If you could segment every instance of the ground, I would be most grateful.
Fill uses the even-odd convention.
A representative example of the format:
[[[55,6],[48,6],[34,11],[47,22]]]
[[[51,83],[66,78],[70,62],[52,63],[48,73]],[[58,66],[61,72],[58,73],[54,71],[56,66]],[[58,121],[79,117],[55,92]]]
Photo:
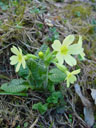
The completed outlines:
[[[10,0],[7,2],[3,0],[0,3],[0,85],[11,80],[15,78],[20,78],[16,72],[15,74],[14,66],[10,66],[10,61],[9,59],[12,54],[10,49],[13,45],[18,46],[23,49],[23,53],[35,53],[37,49],[39,49],[44,43],[48,45],[52,50],[51,46],[55,39],[59,39],[61,42],[67,35],[73,34],[76,36],[81,35],[83,39],[83,43],[84,51],[86,55],[86,60],[84,61],[78,59],[78,63],[77,67],[81,68],[81,72],[78,78],[77,82],[80,86],[82,90],[83,95],[92,103],[95,119],[96,110],[93,99],[90,94],[90,90],[96,88],[96,2],[91,0],[86,2],[72,1],[71,2],[67,1],[62,1],[35,0],[31,1],[31,0],[26,1],[22,0],[20,2],[16,1],[12,2]],[[63,89],[62,87],[62,92],[64,99],[63,105],[50,107],[45,114],[41,115],[38,111],[34,111],[32,108],[33,103],[41,102],[45,103],[46,99],[50,92],[44,92],[28,90],[28,95],[27,97],[12,95],[0,95],[0,127],[3,128],[88,128],[88,126],[84,120],[84,115],[83,111],[84,105],[79,97],[75,91],[74,86],[75,85],[71,85],[69,89],[66,87],[66,83],[62,83]],[[94,128],[96,127],[96,125],[94,122]],[[58,84],[56,88],[58,90]],[[72,68],[74,71],[75,67]]]

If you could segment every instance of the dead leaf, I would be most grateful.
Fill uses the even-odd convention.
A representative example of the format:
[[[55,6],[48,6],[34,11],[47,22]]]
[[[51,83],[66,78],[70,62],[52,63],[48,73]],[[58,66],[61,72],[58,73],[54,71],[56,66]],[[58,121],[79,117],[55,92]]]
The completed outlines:
[[[16,116],[13,121],[12,124],[12,128],[14,128],[16,124],[16,123],[19,119],[19,115],[16,115]]]
[[[83,111],[84,109],[84,117],[85,121],[89,127],[92,127],[94,123],[94,117],[93,108],[91,102],[84,96],[83,96],[79,85],[77,84],[75,84],[75,91],[80,98],[82,102],[82,103],[84,106]]]
[[[93,99],[95,102],[96,105],[96,89],[90,89],[91,91],[91,95]]]
[[[92,125],[93,127],[94,121],[94,116],[92,107],[84,107],[83,112],[84,110],[85,123],[86,121],[87,125],[91,127]]]
[[[91,106],[91,102],[86,98],[83,96],[79,85],[77,83],[75,86],[75,91],[80,98],[82,102],[85,107],[90,107]]]
[[[56,20],[61,21],[62,20],[61,16],[54,16],[53,18],[56,22]]]
[[[50,27],[53,27],[53,24],[51,20],[47,19],[45,19],[45,24]]]

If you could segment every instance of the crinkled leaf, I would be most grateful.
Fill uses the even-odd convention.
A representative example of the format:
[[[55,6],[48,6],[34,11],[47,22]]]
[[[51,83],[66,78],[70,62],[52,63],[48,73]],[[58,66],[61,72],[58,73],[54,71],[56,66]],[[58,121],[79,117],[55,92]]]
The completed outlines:
[[[32,59],[31,59],[27,61],[27,65],[31,73],[32,77],[33,81],[34,79],[35,85],[37,85],[37,86],[42,84],[46,78],[46,67],[41,65],[37,62]]]
[[[11,82],[7,83],[1,85],[1,90],[2,90],[6,92],[12,93],[16,93],[21,92],[27,89],[27,87],[28,86],[24,85],[24,80],[22,79],[13,79]]]
[[[45,66],[43,66],[39,64],[35,61],[33,59],[29,59],[31,60],[28,60],[27,64],[29,69],[32,74],[32,76],[33,76],[35,80],[40,80],[44,73],[45,74],[46,73],[46,69]]]
[[[53,82],[58,83],[64,81],[66,77],[66,74],[59,70],[60,69],[55,68],[53,69],[51,69],[49,73],[49,79]]]
[[[51,92],[55,91],[54,83],[53,82],[49,80],[48,83],[48,90]]]
[[[53,42],[55,40],[59,39],[59,34],[56,29],[56,27],[53,27],[49,29],[48,37],[47,40]]]
[[[29,70],[27,66],[26,66],[25,70],[21,65],[18,73],[19,76],[23,78],[27,78],[28,74],[29,74]]]
[[[44,114],[47,110],[47,104],[43,104],[40,102],[38,103],[33,105],[32,108],[32,109],[37,110],[42,114]]]
[[[57,104],[60,97],[62,97],[62,96],[61,92],[57,91],[59,92],[53,92],[52,95],[47,98],[47,103]]]

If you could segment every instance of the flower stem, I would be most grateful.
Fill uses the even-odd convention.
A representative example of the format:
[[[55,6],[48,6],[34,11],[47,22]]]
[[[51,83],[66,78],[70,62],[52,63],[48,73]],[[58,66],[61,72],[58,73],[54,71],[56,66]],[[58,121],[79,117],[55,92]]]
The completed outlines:
[[[46,78],[46,79],[45,83],[44,88],[47,88],[48,82],[48,76],[49,66],[47,66]]]

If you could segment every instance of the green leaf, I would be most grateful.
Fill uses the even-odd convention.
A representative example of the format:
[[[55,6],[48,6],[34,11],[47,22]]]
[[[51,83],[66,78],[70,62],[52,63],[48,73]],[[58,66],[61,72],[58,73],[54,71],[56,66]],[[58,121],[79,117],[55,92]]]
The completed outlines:
[[[2,2],[0,2],[0,6],[3,11],[6,11],[8,9],[8,5],[7,5]]]
[[[2,90],[6,92],[12,93],[16,93],[21,92],[27,89],[27,87],[28,86],[24,85],[24,80],[22,79],[13,79],[11,82],[7,83],[1,85],[1,90]]]
[[[84,60],[81,55],[78,55],[78,57],[79,61],[83,61]]]
[[[38,56],[38,54],[41,50],[45,55],[45,53],[48,47],[46,44],[43,44],[35,53],[36,56]],[[37,63],[43,66],[44,66],[44,61],[42,59],[37,59],[36,62],[39,62]]]
[[[5,11],[9,8],[7,7],[9,6],[5,5],[1,7],[3,11]]]
[[[20,85],[26,81],[22,79],[14,79],[8,84],[12,85],[13,85],[13,84],[17,86],[18,85]]]
[[[46,40],[53,42],[55,40],[59,39],[59,34],[56,29],[55,27],[49,29],[48,39]]]
[[[43,104],[40,102],[38,103],[33,105],[32,108],[32,109],[37,110],[41,113],[39,114],[44,114],[47,110],[47,104]]]
[[[94,19],[92,19],[91,23],[93,26],[94,32],[96,32],[96,20]]]
[[[53,69],[51,69],[49,73],[49,78],[52,82],[57,83],[64,81],[66,77],[66,74],[59,70],[60,69],[55,68]]]
[[[27,64],[30,71],[31,71],[32,75],[33,76],[35,80],[41,80],[43,75],[46,73],[46,67],[39,64],[35,61],[33,59],[29,59],[31,60],[28,60]]]
[[[25,122],[24,124],[24,128],[27,128],[28,126],[28,122]]]
[[[32,59],[31,59],[27,61],[27,65],[31,73],[32,79],[32,81],[33,79],[36,86],[40,86],[44,81],[46,78],[46,67],[41,65]]]
[[[49,66],[51,62],[52,63],[54,59],[54,56],[52,52],[51,53],[49,48],[48,47],[44,55],[44,61],[45,65]]]
[[[48,83],[48,90],[51,92],[55,91],[54,83],[53,82],[49,80]]]
[[[18,73],[19,76],[26,79],[28,77],[29,71],[28,67],[26,66],[25,70],[21,65]]]
[[[37,23],[38,28],[41,30],[43,29],[43,24],[41,23]]]
[[[81,15],[80,11],[76,11],[75,14],[75,16],[80,17]]]
[[[62,96],[61,92],[57,91],[59,92],[53,92],[52,95],[47,98],[47,103],[57,104],[60,97],[62,97]]]
[[[0,92],[0,95],[10,95],[23,96],[28,96],[28,94],[26,93],[14,93],[10,92],[12,93],[8,92]]]
[[[3,22],[0,20],[0,24],[1,26]]]
[[[39,9],[35,7],[35,8],[30,10],[30,13],[36,13],[36,14],[40,13],[40,10]]]

